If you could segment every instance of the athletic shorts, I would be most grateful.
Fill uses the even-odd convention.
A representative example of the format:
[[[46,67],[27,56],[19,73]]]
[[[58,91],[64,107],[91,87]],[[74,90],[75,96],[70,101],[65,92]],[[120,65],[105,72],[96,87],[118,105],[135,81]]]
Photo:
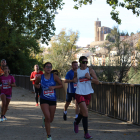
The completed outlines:
[[[49,106],[53,106],[56,105],[56,101],[45,100],[45,99],[40,98],[40,105],[43,104],[49,104]]]
[[[74,101],[75,99],[75,93],[67,93],[66,96],[66,100],[67,102],[71,102],[73,97]]]
[[[89,106],[89,103],[91,99],[91,94],[85,95],[83,95],[75,94],[75,97],[78,104],[82,103],[80,102],[85,102],[87,106],[88,104]]]
[[[11,99],[12,95],[7,95],[3,93],[0,94],[0,95],[4,94],[5,95],[7,99]]]

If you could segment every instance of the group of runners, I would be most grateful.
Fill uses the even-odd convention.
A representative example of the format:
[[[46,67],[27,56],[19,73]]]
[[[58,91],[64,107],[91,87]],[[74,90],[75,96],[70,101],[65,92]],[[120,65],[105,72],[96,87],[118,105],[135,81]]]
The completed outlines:
[[[64,107],[63,118],[66,122],[67,118],[67,110],[72,100],[72,97],[75,101],[75,111],[76,115],[73,124],[75,134],[76,133],[78,133],[78,126],[81,120],[83,125],[84,131],[84,138],[86,139],[90,139],[93,137],[89,135],[88,130],[88,111],[87,107],[89,104],[91,97],[91,93],[94,93],[94,90],[92,89],[91,82],[98,84],[99,82],[97,77],[93,69],[89,68],[87,65],[88,61],[87,57],[83,56],[82,55],[79,59],[79,61],[80,65],[78,69],[78,62],[73,60],[72,64],[72,68],[71,70],[67,72],[64,83],[68,83],[68,85],[66,98],[66,102]],[[40,106],[43,113],[45,118],[45,127],[47,135],[47,140],[52,140],[50,129],[50,123],[53,121],[57,102],[56,93],[55,89],[58,89],[63,87],[62,83],[60,79],[57,75],[52,72],[52,65],[50,62],[46,62],[43,67],[44,73],[43,72],[39,70],[39,66],[35,64],[34,69],[35,71],[31,73],[30,79],[33,83],[33,87],[35,94],[36,107],[37,106],[39,106],[38,103],[38,98],[40,95]],[[6,118],[5,115],[9,103],[11,98],[11,96],[9,97],[12,91],[10,91],[12,86],[15,86],[15,81],[13,77],[9,75],[9,70],[8,66],[3,66],[4,75],[0,77],[0,82],[2,82],[1,90],[2,108],[1,120],[2,119]],[[6,87],[10,90],[6,93],[3,93],[4,89],[4,87]],[[5,80],[8,76],[10,80],[6,83]],[[4,85],[7,84],[7,86]]]

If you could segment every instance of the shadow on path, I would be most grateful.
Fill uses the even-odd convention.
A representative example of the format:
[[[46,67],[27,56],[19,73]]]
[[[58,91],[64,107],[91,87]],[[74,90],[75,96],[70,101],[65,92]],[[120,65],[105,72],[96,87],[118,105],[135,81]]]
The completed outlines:
[[[8,110],[6,115],[8,120],[0,123],[0,140],[46,140],[46,132],[44,128],[42,128],[42,122],[41,117],[42,119],[42,113],[40,107],[35,107],[35,105],[34,94],[30,91],[26,90],[22,88],[16,87],[17,88],[13,88],[13,96],[9,106],[9,110]],[[139,140],[140,138],[140,127],[135,125],[120,121],[120,120],[113,119],[93,112],[89,112],[89,132],[92,136],[94,140]],[[83,140],[84,138],[82,123],[79,124],[79,133],[77,134],[76,135],[73,131],[73,123],[75,114],[74,113],[74,108],[71,104],[68,110],[68,119],[67,121],[63,121],[63,111],[64,103],[62,102],[58,102],[54,120],[52,124],[51,125],[51,131],[52,139],[55,140]],[[1,100],[0,103],[1,105]]]

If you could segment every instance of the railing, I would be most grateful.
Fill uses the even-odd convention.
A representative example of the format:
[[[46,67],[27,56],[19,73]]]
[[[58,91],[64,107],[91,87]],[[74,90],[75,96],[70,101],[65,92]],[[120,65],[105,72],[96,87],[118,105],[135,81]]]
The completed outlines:
[[[91,103],[90,101],[89,109],[96,112],[107,115],[114,118],[120,119],[124,121],[129,121],[135,124],[140,125],[140,85],[135,85],[118,83],[114,83],[100,82],[100,84],[98,85],[92,84],[94,90],[94,94],[92,94]],[[32,83],[30,82],[30,78],[29,76],[15,75],[16,83],[16,85],[24,88],[30,90],[32,90]],[[57,98],[62,101],[65,101],[66,98],[67,84],[66,85],[62,79],[63,88],[62,89],[58,89],[56,90]]]

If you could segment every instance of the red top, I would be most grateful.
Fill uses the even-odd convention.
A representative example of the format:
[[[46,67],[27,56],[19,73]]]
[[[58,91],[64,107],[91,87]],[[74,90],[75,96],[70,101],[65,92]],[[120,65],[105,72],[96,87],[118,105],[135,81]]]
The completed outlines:
[[[33,71],[31,74],[30,79],[36,78],[35,79],[39,76],[43,74],[43,72],[41,71],[37,72]],[[35,84],[35,80],[31,82],[33,83],[31,84]]]

